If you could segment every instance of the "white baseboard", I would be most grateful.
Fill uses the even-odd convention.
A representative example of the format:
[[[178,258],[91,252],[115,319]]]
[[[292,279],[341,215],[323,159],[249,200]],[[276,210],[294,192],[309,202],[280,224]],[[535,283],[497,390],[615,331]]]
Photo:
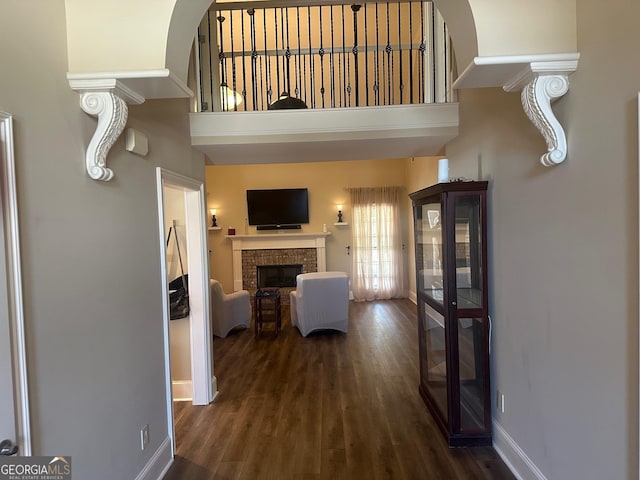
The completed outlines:
[[[514,475],[519,480],[548,480],[545,476],[514,440],[500,424],[493,418],[493,447]]]
[[[159,447],[139,474],[135,478],[135,480],[162,480],[164,476],[172,464],[173,460],[170,438],[166,437]]]
[[[409,291],[408,296],[409,300],[413,302],[413,303],[417,305],[417,296],[416,292],[412,291]]]
[[[211,383],[211,391],[212,393],[211,402],[215,401],[215,400],[218,395],[217,382],[217,378],[214,376],[212,376]]]
[[[191,380],[176,380],[178,381],[172,381],[173,401],[192,401],[193,397],[193,386]]]

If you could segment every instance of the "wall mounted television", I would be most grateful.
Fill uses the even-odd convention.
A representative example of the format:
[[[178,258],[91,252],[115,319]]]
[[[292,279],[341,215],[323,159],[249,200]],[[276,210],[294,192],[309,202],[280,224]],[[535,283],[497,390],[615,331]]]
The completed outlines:
[[[308,193],[308,188],[294,188],[290,189],[279,189],[247,190],[247,201],[248,221],[249,225],[256,226],[259,230],[276,229],[299,229],[301,224],[309,224]]]

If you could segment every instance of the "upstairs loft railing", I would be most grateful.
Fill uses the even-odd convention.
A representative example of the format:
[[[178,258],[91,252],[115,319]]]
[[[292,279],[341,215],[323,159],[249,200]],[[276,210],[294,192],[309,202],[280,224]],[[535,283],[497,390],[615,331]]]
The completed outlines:
[[[442,17],[430,1],[401,1],[397,2],[363,2],[359,4],[339,5],[334,2],[312,6],[270,6],[267,2],[217,3],[212,6],[199,24],[197,45],[199,111],[252,111],[279,108],[330,108],[448,102],[455,101],[451,86],[454,64],[450,37]]]

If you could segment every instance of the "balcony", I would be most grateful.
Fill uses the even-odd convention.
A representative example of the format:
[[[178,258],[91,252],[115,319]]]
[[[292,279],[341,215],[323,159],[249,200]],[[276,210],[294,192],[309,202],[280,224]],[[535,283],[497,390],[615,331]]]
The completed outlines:
[[[367,2],[357,5],[327,4],[270,6],[268,2],[215,3],[201,21],[197,39],[197,103],[191,117],[192,144],[207,155],[208,162],[214,164],[260,163],[394,158],[440,154],[444,144],[457,135],[458,108],[451,84],[455,74],[452,49],[446,26],[431,2],[404,1],[392,3]]]

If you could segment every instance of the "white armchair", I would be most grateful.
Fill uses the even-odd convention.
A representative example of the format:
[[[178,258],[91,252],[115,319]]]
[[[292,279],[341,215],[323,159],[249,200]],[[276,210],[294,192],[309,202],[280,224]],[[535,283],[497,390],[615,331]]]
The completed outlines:
[[[349,281],[347,274],[343,272],[315,272],[297,275],[296,280],[296,290],[290,293],[291,326],[296,326],[302,335],[306,337],[310,332],[327,329],[336,330],[346,333],[348,329]]]
[[[220,283],[216,280],[210,278],[210,297],[213,334],[222,338],[226,337],[230,330],[237,327],[249,328],[251,319],[250,295],[248,291],[244,290],[229,294],[225,294]]]

